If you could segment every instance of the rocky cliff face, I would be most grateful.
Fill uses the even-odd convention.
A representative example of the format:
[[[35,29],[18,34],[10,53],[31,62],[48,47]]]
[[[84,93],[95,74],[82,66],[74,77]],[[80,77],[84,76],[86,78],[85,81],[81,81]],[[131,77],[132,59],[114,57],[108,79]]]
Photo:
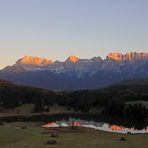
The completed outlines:
[[[131,61],[136,60],[143,60],[141,59],[145,60],[143,59],[148,58],[148,53],[142,53],[132,52],[128,52],[130,53],[126,53],[124,56],[122,53],[111,53],[107,55],[107,59],[111,59],[117,61],[123,61],[127,60]]]
[[[73,63],[77,63],[79,60],[79,58],[75,56],[72,56],[68,57],[67,61]]]
[[[36,57],[26,56],[20,59],[16,62],[16,65],[24,65],[22,64],[27,65],[39,65],[37,66],[48,65],[53,64],[53,61],[43,58]]]

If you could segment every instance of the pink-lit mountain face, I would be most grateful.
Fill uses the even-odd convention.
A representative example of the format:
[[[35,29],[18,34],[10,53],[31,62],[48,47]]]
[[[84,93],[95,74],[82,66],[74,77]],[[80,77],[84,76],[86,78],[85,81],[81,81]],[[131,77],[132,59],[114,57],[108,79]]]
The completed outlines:
[[[144,60],[148,58],[148,53],[143,53],[131,52],[124,54],[120,53],[116,52],[118,53],[109,53],[106,57],[106,59],[115,60],[113,61],[118,61],[123,62],[121,61],[140,60]],[[40,66],[51,65],[55,63],[51,60],[43,58],[28,56],[26,56],[20,59],[16,62],[16,65],[24,64],[25,65],[36,65]],[[65,62],[67,61],[75,64],[80,61],[83,60],[87,60],[88,62],[92,60],[94,58],[90,59],[81,59],[76,56],[72,55],[73,56],[68,57],[66,61]]]
[[[55,63],[51,60],[50,60],[43,58],[28,56],[26,56],[16,61],[16,63],[12,66],[8,66],[3,69],[5,71],[14,72],[18,72],[31,71],[37,69],[35,70],[40,69],[47,67],[47,66],[52,64]]]
[[[73,63],[77,63],[79,60],[79,58],[75,56],[71,56],[66,60]]]
[[[143,53],[131,52],[126,54],[118,53],[111,53],[106,56],[106,59],[102,59],[100,56],[89,59],[82,59],[75,56],[71,56],[67,58],[64,62],[56,61],[52,61],[47,59],[41,58],[36,57],[26,56],[20,59],[12,66],[8,66],[2,70],[1,70],[0,74],[0,78],[1,78],[22,84],[36,86],[44,88],[60,90],[62,89],[66,90],[77,89],[97,88],[105,86],[121,80],[128,79],[148,77],[148,53]]]
[[[73,71],[80,74],[77,75],[79,75],[85,73],[94,73],[101,69],[117,69],[122,65],[126,66],[125,67],[132,62],[134,62],[133,65],[134,67],[138,66],[138,63],[145,62],[147,62],[148,60],[148,53],[143,53],[132,52],[125,54],[125,55],[121,53],[109,53],[104,60],[99,57],[95,57],[91,59],[81,59],[75,56],[71,56],[67,58],[64,62],[56,61],[55,62],[51,60],[43,58],[36,57],[26,56],[18,60],[13,66],[9,66],[3,69],[3,71],[7,71],[18,72],[25,71],[44,70],[49,70],[49,71],[61,73],[69,71]]]
[[[143,53],[131,52],[129,53],[128,53],[124,55],[121,53],[111,53],[107,55],[107,58],[110,59],[117,61],[123,61],[128,60],[128,61],[132,60],[130,61],[137,60],[144,60],[148,58],[148,53]]]
[[[17,61],[16,64],[20,65],[20,64],[24,65],[22,64],[27,65],[40,65],[40,66],[53,64],[54,63],[50,60],[44,58],[34,57],[28,56],[26,56],[22,58]]]

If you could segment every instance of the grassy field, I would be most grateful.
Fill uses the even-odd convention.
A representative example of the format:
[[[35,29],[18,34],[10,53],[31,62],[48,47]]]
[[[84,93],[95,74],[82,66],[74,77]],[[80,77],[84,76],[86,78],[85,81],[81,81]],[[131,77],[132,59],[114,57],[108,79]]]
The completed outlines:
[[[57,143],[56,145],[48,145],[46,144],[48,140],[52,139],[49,133],[47,134],[42,134],[42,132],[49,132],[52,130],[50,129],[44,129],[40,128],[41,124],[37,123],[12,123],[10,124],[6,124],[2,126],[0,126],[0,148],[52,148],[100,148],[110,148],[108,147],[115,148],[147,148],[148,146],[148,135],[127,135],[115,134],[97,131],[95,130],[83,128],[74,129],[66,128],[62,128],[54,129],[57,133],[58,134]],[[120,141],[120,137],[124,137],[128,140],[126,141]],[[26,129],[21,129],[22,125],[26,127]]]

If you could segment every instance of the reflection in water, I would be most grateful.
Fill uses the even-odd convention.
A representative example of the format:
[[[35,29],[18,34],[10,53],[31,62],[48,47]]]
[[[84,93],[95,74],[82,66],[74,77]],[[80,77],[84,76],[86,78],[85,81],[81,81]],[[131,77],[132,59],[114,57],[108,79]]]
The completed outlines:
[[[129,128],[117,125],[112,125],[107,123],[91,121],[81,120],[82,119],[69,118],[69,120],[63,120],[65,119],[58,121],[54,122],[50,122],[42,126],[43,128],[58,127],[83,127],[90,128],[103,131],[110,132],[126,134],[133,134],[140,133],[138,134],[142,133],[140,134],[148,133],[148,125],[147,127],[140,130],[133,128],[135,127]]]
[[[148,130],[148,122],[146,121],[135,121],[127,119],[116,118],[99,114],[78,113],[66,113],[64,114],[44,114],[30,115],[26,115],[10,116],[0,117],[0,121],[9,122],[18,122],[16,121],[25,122],[30,122],[28,121],[35,122],[42,122],[47,123],[50,121],[52,122],[61,121],[64,119],[65,121],[69,121],[70,119],[74,119],[85,123],[84,126],[96,128],[102,128],[99,130],[105,130],[113,132],[121,131],[126,133],[132,131],[133,134],[136,130],[137,134],[140,130],[140,132],[145,132],[145,129]]]

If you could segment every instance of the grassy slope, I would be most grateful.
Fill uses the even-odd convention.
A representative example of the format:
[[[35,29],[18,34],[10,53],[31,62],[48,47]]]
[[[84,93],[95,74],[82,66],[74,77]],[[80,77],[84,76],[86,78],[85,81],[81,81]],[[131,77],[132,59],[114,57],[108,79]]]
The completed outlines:
[[[87,129],[76,129],[73,131],[69,132],[61,131],[63,132],[58,132],[59,137],[57,138],[58,144],[54,146],[50,146],[46,144],[47,140],[50,139],[50,135],[42,135],[41,132],[45,129],[42,129],[34,124],[32,124],[26,123],[27,129],[25,130],[20,129],[20,127],[25,124],[20,123],[14,124],[7,124],[3,126],[0,126],[0,148],[49,148],[47,147],[54,148],[84,148],[98,148],[98,147],[103,148],[107,148],[111,147],[114,148],[143,148],[147,148],[148,144],[148,135],[127,135],[123,136],[128,140],[124,142],[118,140],[124,135],[108,133]],[[49,128],[44,130],[49,131]]]
[[[148,101],[127,101],[126,104],[131,104],[132,105],[136,104],[140,104],[140,103],[147,108],[148,108]]]
[[[11,114],[17,114],[18,109],[19,110],[19,114],[30,114],[31,112],[31,115],[34,108],[34,105],[32,104],[24,104],[20,107],[15,107],[17,108],[13,109],[13,112],[11,109]],[[50,111],[48,113],[52,114],[57,113],[67,113],[74,112],[74,111],[72,108],[69,112],[69,109],[68,111],[66,107],[58,106],[59,105],[55,105],[51,107],[50,106]],[[9,113],[8,111],[7,113]]]

